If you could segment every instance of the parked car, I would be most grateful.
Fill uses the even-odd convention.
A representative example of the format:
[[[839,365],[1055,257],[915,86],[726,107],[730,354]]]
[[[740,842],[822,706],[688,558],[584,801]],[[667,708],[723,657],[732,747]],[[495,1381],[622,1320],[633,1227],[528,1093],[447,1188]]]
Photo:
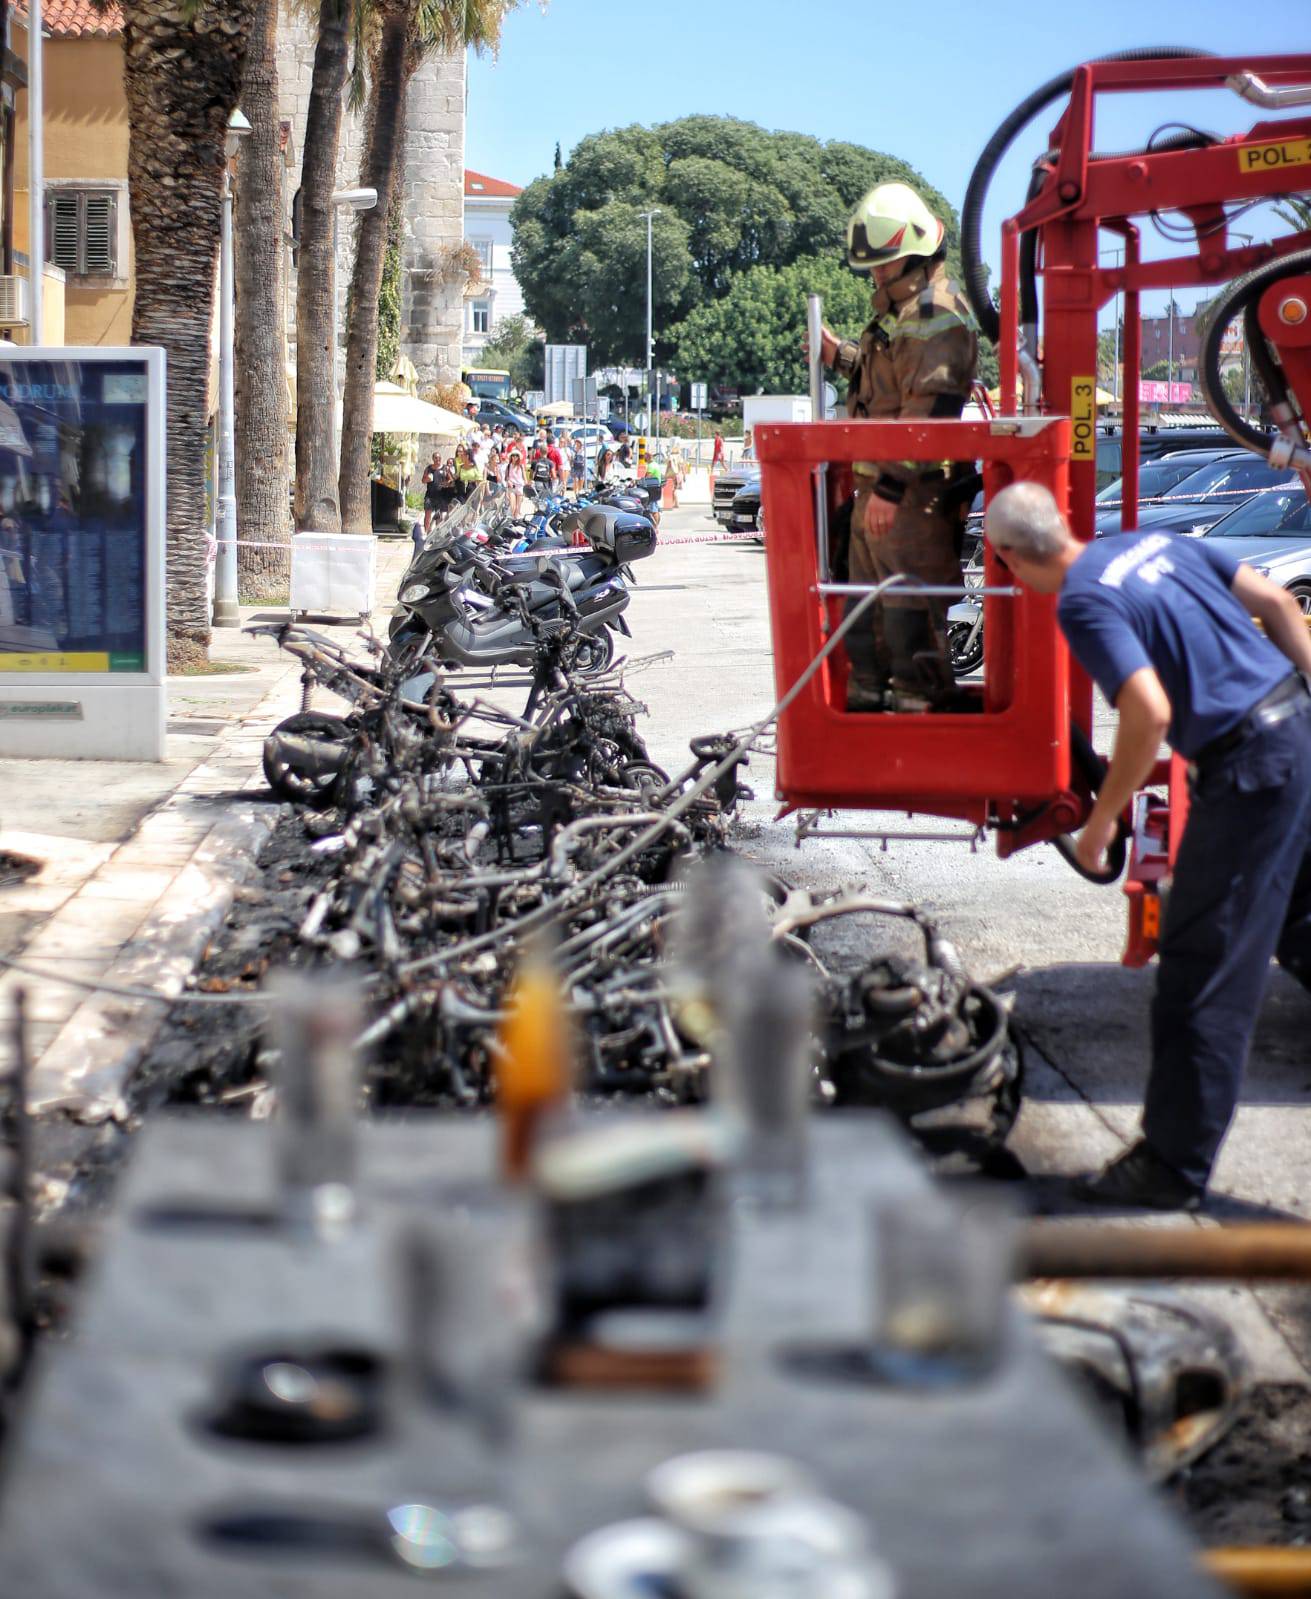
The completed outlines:
[[[1293,472],[1273,468],[1255,452],[1237,449],[1227,452],[1178,482],[1170,492],[1169,500],[1142,508],[1138,518],[1139,529],[1199,536],[1220,520],[1228,511],[1257,493],[1299,481]],[[1108,511],[1105,522],[1098,516],[1096,532],[1099,536],[1120,532],[1120,511]]]
[[[733,502],[738,492],[750,483],[758,488],[760,479],[760,466],[747,463],[733,470],[721,473],[715,479],[712,509],[715,519],[724,527],[729,528]]]
[[[1139,463],[1138,504],[1140,510],[1153,501],[1175,492],[1184,479],[1224,456],[1234,454],[1231,444],[1223,448],[1195,449],[1167,453],[1155,459]],[[1117,531],[1123,490],[1123,478],[1116,478],[1099,491],[1095,498],[1099,509],[1095,512],[1097,531]]]
[[[532,436],[536,431],[536,425],[531,415],[502,401],[482,397],[479,403],[478,419],[492,426],[497,424],[517,430],[521,435]]]
[[[579,424],[565,424],[569,437],[574,440],[586,439],[590,448],[595,449],[604,444],[612,447],[617,442],[615,434],[607,424],[596,422],[587,422]]]
[[[761,516],[761,481],[758,475],[740,489],[732,500],[726,525],[732,531],[761,535],[763,531]]]
[[[1204,535],[1209,543],[1285,587],[1298,600],[1305,615],[1311,616],[1311,503],[1299,478],[1294,477],[1290,483],[1270,492],[1256,494],[1215,523]]]
[[[1196,448],[1233,449],[1233,442],[1229,435],[1217,426],[1180,428],[1143,428],[1139,434],[1139,462],[1151,461],[1163,454]],[[1096,463],[1097,485],[1099,491],[1122,473],[1122,430],[1115,426],[1099,434],[1096,443]]]

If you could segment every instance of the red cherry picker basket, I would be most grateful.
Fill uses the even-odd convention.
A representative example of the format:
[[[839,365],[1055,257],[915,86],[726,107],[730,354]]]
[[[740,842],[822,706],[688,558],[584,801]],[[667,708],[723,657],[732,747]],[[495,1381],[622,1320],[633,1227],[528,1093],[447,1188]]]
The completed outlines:
[[[1036,90],[996,131],[972,178],[963,213],[965,285],[982,326],[998,343],[1002,414],[984,422],[841,422],[764,426],[758,429],[776,685],[781,700],[830,638],[857,587],[832,581],[828,515],[850,492],[852,462],[884,459],[977,461],[988,499],[1009,481],[1029,479],[1049,486],[1081,539],[1093,536],[1096,481],[1098,316],[1104,305],[1123,295],[1122,527],[1137,527],[1142,292],[1183,286],[1222,285],[1203,350],[1201,379],[1207,402],[1236,442],[1311,476],[1311,231],[1239,246],[1230,226],[1249,207],[1311,187],[1311,116],[1280,116],[1223,139],[1191,129],[1141,150],[1103,156],[1094,150],[1095,108],[1103,96],[1224,88],[1263,109],[1280,113],[1311,105],[1311,55],[1225,58],[1162,50],[1088,63]],[[903,811],[959,819],[994,832],[999,854],[1067,835],[1085,819],[1100,772],[1091,751],[1092,687],[1065,651],[1052,600],[1018,590],[988,549],[984,561],[984,663],[973,710],[959,713],[850,715],[844,710],[847,661],[836,647],[779,717],[777,789],[786,809]],[[1171,868],[1186,819],[1186,774],[1178,758],[1160,763],[1151,780],[1169,796],[1141,793],[1127,819],[1129,926],[1125,962],[1140,965],[1153,954],[1160,921],[1160,889]],[[1065,104],[1035,166],[1024,210],[1003,225],[1000,311],[993,310],[979,256],[979,220],[991,173],[1019,132],[1048,105]],[[1220,384],[1224,329],[1239,315],[1279,431],[1273,440],[1238,414]],[[1170,218],[1166,237],[1188,236],[1189,250],[1163,259],[1143,259],[1139,221]],[[1102,232],[1114,235],[1115,265],[1102,265]],[[818,312],[812,301],[811,349],[818,350]]]

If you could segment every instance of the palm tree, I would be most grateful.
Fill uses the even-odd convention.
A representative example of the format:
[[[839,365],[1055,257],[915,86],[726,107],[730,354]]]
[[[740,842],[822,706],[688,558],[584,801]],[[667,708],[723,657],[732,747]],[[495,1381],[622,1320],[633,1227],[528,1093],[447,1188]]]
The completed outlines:
[[[296,390],[297,401],[294,511],[296,528],[338,533],[341,525],[337,494],[337,466],[333,448],[335,377],[332,367],[332,330],[336,313],[333,206],[339,140],[349,62],[349,36],[360,0],[319,0],[316,45],[302,159],[297,283]]]
[[[119,0],[125,23],[124,78],[129,117],[128,179],[135,259],[134,344],[162,346],[167,354],[167,608],[169,665],[172,670],[205,663],[210,633],[206,580],[206,457],[212,321],[224,182],[228,117],[238,101],[256,0]]]
[[[370,9],[361,21],[370,39],[370,81],[365,146],[359,184],[377,189],[377,207],[361,216],[349,299],[339,485],[342,526],[349,532],[371,531],[369,476],[379,311],[389,220],[403,159],[406,96],[409,81],[424,56],[433,51],[497,48],[504,18],[519,0],[362,0]]]
[[[234,221],[237,318],[234,331],[236,493],[238,526],[243,543],[238,552],[243,599],[266,600],[286,585],[286,554],[266,546],[286,544],[289,534],[286,350],[284,325],[284,196],[276,56],[279,0],[257,0],[241,100],[242,109],[252,127],[239,157]]]

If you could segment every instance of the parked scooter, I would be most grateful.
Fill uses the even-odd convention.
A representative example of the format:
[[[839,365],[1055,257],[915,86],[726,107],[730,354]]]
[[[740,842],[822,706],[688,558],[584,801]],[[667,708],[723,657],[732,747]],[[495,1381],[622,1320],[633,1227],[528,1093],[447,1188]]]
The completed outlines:
[[[536,632],[542,623],[565,622],[577,633],[573,665],[577,671],[599,671],[607,667],[615,654],[611,627],[627,633],[623,615],[631,599],[621,568],[654,552],[657,536],[649,521],[609,506],[593,506],[561,516],[552,549],[539,545],[523,557],[498,554],[463,537],[425,549],[405,572],[389,631],[389,651],[396,659],[430,654],[450,666],[482,668],[508,664],[530,665],[537,646]],[[580,532],[585,541],[575,548],[569,541]]]

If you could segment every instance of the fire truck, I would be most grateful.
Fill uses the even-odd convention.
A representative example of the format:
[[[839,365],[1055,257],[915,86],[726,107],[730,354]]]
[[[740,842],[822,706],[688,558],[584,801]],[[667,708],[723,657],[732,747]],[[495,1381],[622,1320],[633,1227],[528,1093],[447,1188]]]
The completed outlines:
[[[998,415],[975,421],[860,421],[761,426],[756,433],[768,540],[769,601],[779,699],[777,789],[785,811],[804,811],[800,833],[817,831],[815,817],[832,810],[895,811],[959,820],[970,834],[991,833],[1000,856],[1052,841],[1073,864],[1071,834],[1086,818],[1105,767],[1092,745],[1093,686],[1069,656],[1057,625],[1054,599],[1018,590],[988,550],[983,583],[985,658],[972,706],[943,714],[846,715],[847,662],[841,639],[844,609],[869,588],[833,580],[828,516],[850,493],[853,462],[886,459],[978,462],[986,498],[1019,478],[1044,483],[1064,507],[1078,537],[1093,537],[1096,479],[1098,315],[1115,296],[1123,296],[1123,529],[1137,527],[1141,295],[1157,290],[1215,285],[1199,372],[1207,405],[1234,441],[1311,480],[1311,231],[1294,231],[1259,243],[1233,231],[1239,217],[1252,227],[1252,208],[1311,189],[1311,116],[1282,114],[1311,106],[1311,55],[1220,57],[1184,50],[1151,50],[1099,59],[1056,77],[1027,97],[1000,125],[979,158],[961,210],[964,284],[980,326],[998,345],[1001,377]],[[1160,762],[1125,818],[1104,882],[1124,875],[1129,911],[1125,963],[1143,965],[1155,951],[1162,899],[1187,815],[1186,771],[1174,756]],[[1104,153],[1095,147],[1096,112],[1108,97],[1221,89],[1251,105],[1255,120],[1245,133],[1222,137],[1173,122],[1140,149]],[[1023,207],[1002,225],[1000,306],[993,306],[981,253],[981,216],[994,171],[1029,125],[1053,107],[1058,117],[1035,162]],[[1224,392],[1220,363],[1225,333],[1238,318],[1268,398],[1274,437],[1246,421]],[[1144,225],[1180,246],[1165,258],[1143,258]],[[1116,264],[1103,265],[1102,235],[1116,239]],[[811,352],[818,352],[818,308],[812,304]]]

